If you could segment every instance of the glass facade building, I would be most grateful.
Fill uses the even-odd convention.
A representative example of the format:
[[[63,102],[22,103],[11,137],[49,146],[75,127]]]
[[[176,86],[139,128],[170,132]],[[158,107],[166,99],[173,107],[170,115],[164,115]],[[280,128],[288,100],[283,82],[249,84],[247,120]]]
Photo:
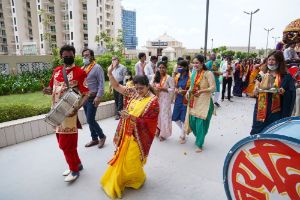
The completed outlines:
[[[138,42],[136,35],[136,11],[134,11],[126,10],[122,9],[122,22],[123,34],[124,44],[125,48],[130,49],[128,50],[136,49]]]

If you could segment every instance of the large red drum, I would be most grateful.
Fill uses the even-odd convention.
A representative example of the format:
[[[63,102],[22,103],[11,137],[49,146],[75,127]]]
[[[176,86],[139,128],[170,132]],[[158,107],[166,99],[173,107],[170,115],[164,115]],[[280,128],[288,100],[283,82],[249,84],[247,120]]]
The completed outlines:
[[[291,200],[300,200],[300,117],[290,117],[275,122],[266,128],[262,133],[248,137],[235,144],[229,152],[225,160],[223,171],[224,185],[228,199],[249,200]]]

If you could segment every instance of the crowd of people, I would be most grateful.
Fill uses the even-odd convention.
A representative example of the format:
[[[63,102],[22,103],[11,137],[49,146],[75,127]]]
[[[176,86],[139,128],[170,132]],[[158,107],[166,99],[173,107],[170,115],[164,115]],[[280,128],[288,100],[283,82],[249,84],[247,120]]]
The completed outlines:
[[[282,118],[291,116],[294,108],[294,115],[299,115],[299,103],[295,102],[297,89],[299,99],[299,67],[294,74],[287,65],[284,55],[297,57],[293,54],[278,49],[268,55],[266,59],[253,59],[235,60],[231,57],[225,57],[218,61],[216,54],[211,54],[208,60],[202,55],[196,55],[192,60],[190,56],[178,58],[172,74],[167,73],[170,64],[165,56],[160,59],[155,56],[151,56],[148,63],[146,53],[138,53],[139,62],[135,66],[135,72],[129,71],[124,65],[120,64],[118,57],[112,57],[112,63],[108,69],[108,74],[110,85],[113,89],[116,108],[116,115],[115,119],[119,121],[113,141],[116,146],[115,154],[109,162],[109,167],[101,179],[101,184],[106,194],[113,199],[122,197],[122,193],[126,187],[138,189],[143,185],[146,176],[143,167],[146,163],[150,148],[155,136],[162,142],[166,140],[173,134],[172,121],[180,128],[179,143],[184,145],[187,135],[192,132],[195,137],[195,152],[199,153],[203,151],[205,137],[208,132],[211,119],[216,109],[222,109],[222,102],[226,99],[234,104],[233,98],[243,97],[256,98],[256,103],[254,109],[252,127],[250,134],[258,134],[267,126],[273,122]],[[53,95],[53,106],[67,89],[64,76],[65,70],[71,87],[76,89],[83,97],[81,102],[56,130],[57,139],[60,147],[64,153],[69,169],[62,174],[68,177],[64,180],[68,182],[78,179],[79,171],[83,169],[77,150],[78,131],[79,125],[77,115],[78,109],[83,105],[92,139],[85,147],[90,147],[96,145],[101,149],[104,145],[106,137],[95,119],[95,115],[102,96],[104,92],[104,77],[103,70],[100,65],[96,64],[93,50],[85,49],[82,53],[84,64],[82,69],[74,65],[75,48],[67,45],[61,48],[60,53],[65,65],[55,68],[49,86],[44,89],[44,93]]]

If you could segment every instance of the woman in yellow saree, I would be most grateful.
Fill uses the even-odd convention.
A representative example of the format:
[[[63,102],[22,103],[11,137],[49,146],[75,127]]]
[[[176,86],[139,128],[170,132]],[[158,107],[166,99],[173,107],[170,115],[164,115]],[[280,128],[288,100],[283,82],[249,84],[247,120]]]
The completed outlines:
[[[143,167],[146,161],[155,133],[157,125],[159,110],[159,105],[158,100],[149,84],[149,79],[145,76],[136,76],[133,80],[135,87],[129,88],[121,85],[116,81],[112,75],[112,71],[115,66],[110,66],[108,70],[108,78],[109,76],[111,86],[125,97],[125,102],[124,109],[121,113],[121,119],[118,126],[114,140],[117,148],[113,157],[109,162],[109,167],[101,179],[101,184],[106,194],[112,199],[121,198],[124,190],[127,187],[138,189],[142,186],[145,181],[146,177]]]

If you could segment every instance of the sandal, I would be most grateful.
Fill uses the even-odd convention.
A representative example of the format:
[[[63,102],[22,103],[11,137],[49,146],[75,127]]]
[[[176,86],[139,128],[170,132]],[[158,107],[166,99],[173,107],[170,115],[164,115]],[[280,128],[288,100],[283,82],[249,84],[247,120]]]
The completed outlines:
[[[185,144],[186,142],[186,141],[185,137],[180,136],[179,143],[181,144]]]
[[[201,153],[203,150],[200,148],[198,148],[194,151],[197,153]]]

